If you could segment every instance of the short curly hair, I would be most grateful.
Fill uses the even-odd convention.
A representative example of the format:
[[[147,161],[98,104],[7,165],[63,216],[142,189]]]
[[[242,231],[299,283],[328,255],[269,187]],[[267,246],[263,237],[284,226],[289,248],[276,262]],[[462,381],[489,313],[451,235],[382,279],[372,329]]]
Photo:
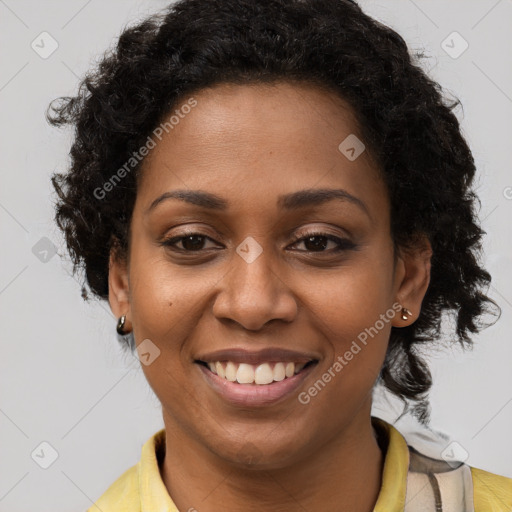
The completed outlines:
[[[432,385],[431,372],[419,353],[420,346],[441,340],[443,313],[453,313],[455,340],[464,348],[474,345],[469,335],[483,329],[482,315],[500,307],[486,295],[492,277],[479,263],[483,231],[479,225],[475,206],[479,199],[471,188],[476,169],[474,160],[453,111],[461,102],[445,99],[441,86],[427,76],[419,65],[422,53],[411,54],[401,35],[365,14],[353,0],[182,0],[122,32],[115,47],[109,50],[96,68],[83,78],[76,96],[54,99],[46,115],[53,125],[72,124],[75,130],[69,173],[55,173],[51,180],[58,196],[55,219],[64,236],[73,264],[73,271],[86,270],[82,296],[87,299],[86,285],[99,299],[108,299],[109,250],[126,259],[129,245],[129,227],[136,195],[140,163],[102,200],[95,194],[144,142],[177,103],[195,91],[221,83],[247,84],[298,81],[323,87],[338,94],[353,107],[367,147],[377,161],[388,190],[391,206],[391,233],[395,248],[412,246],[420,235],[427,235],[433,251],[430,283],[418,318],[411,326],[391,329],[388,351],[378,381],[404,402],[404,414],[409,410],[422,424],[428,424],[430,415],[428,392]]]

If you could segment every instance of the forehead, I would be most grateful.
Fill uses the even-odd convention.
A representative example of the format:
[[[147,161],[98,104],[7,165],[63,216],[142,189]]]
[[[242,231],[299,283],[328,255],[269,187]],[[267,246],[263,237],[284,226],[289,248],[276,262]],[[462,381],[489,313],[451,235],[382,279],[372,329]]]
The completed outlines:
[[[277,197],[300,189],[323,188],[342,188],[356,196],[363,196],[377,207],[386,207],[384,187],[377,169],[366,149],[355,159],[347,158],[344,141],[360,150],[364,142],[354,114],[348,103],[334,93],[313,85],[281,82],[272,84],[245,85],[223,84],[202,90],[182,99],[164,119],[171,119],[143,163],[137,199],[141,207],[148,208],[158,195],[177,189],[205,190],[226,198],[230,207],[278,205]]]

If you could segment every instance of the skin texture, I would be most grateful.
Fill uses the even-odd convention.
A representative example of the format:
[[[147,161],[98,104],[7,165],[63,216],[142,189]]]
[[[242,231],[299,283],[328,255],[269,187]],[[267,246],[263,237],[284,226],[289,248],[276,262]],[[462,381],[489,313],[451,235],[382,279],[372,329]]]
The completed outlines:
[[[163,480],[178,509],[206,512],[222,510],[329,510],[372,511],[380,490],[383,459],[370,419],[372,390],[385,357],[391,326],[404,327],[416,320],[429,282],[431,250],[427,240],[394,259],[387,191],[367,151],[351,162],[337,148],[348,135],[360,133],[349,106],[336,95],[311,85],[280,82],[272,85],[220,85],[194,93],[197,104],[154,148],[144,162],[132,220],[128,264],[110,254],[109,301],[115,316],[127,315],[126,331],[133,329],[137,344],[149,338],[162,352],[150,365],[141,367],[162,405],[167,447],[161,470]],[[405,322],[397,313],[307,406],[298,402],[296,393],[285,400],[259,409],[229,405],[210,387],[194,359],[206,352],[234,347],[252,350],[268,347],[282,347],[314,354],[319,361],[298,392],[306,390],[346,352],[359,333],[371,326],[397,302],[414,312]],[[350,201],[335,200],[287,212],[278,206],[278,196],[309,188],[344,189],[365,203],[367,211]],[[214,211],[177,200],[165,200],[147,214],[150,204],[164,192],[179,189],[200,190],[216,194],[230,203],[226,211]],[[181,253],[159,244],[162,239],[186,235],[188,230],[209,237],[195,243],[202,250],[184,253],[181,241],[176,243]],[[319,231],[351,241],[356,247],[335,253],[336,243],[324,239],[325,249],[299,239]],[[235,252],[237,246],[250,235],[264,250],[250,265]],[[256,450],[257,458],[253,465],[243,461]]]

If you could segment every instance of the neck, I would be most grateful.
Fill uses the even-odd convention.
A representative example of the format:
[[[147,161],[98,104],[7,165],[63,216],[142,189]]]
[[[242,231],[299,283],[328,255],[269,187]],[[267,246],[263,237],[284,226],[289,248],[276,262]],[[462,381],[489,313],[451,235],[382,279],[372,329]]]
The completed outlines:
[[[242,469],[217,456],[212,456],[212,452],[199,445],[166,418],[166,452],[161,468],[162,479],[177,508],[184,511],[217,512],[221,510],[243,510],[247,512],[256,512],[268,507],[274,512],[283,512],[291,510],[329,510],[357,512],[372,512],[380,490],[384,456],[379,447],[369,414],[357,417],[332,439],[304,459],[290,466],[273,469]]]

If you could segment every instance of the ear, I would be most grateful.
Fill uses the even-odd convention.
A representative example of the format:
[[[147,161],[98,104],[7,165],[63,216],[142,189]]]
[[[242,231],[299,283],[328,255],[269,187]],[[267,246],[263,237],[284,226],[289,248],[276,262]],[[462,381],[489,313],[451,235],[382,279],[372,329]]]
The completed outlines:
[[[126,260],[119,256],[114,246],[110,251],[109,264],[109,272],[108,277],[109,293],[108,298],[111,310],[117,318],[126,315],[125,330],[129,331],[131,327],[130,292],[128,274],[128,268]]]
[[[395,270],[395,279],[396,301],[403,307],[408,309],[412,314],[408,315],[408,320],[403,320],[400,310],[395,316],[392,321],[393,327],[404,327],[413,324],[419,316],[422,302],[428,288],[430,282],[431,260],[433,252],[429,241],[427,235],[420,235],[411,247],[403,248],[399,249]]]

